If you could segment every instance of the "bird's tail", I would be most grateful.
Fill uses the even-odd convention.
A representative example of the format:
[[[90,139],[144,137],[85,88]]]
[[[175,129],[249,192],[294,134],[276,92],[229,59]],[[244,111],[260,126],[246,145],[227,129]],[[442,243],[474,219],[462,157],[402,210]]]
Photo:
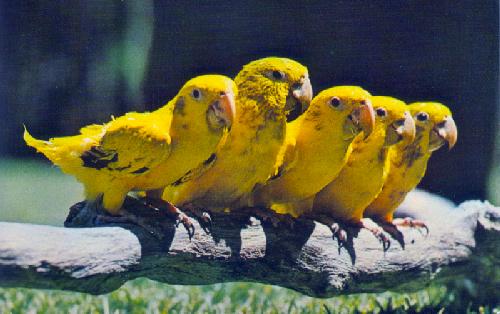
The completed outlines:
[[[28,146],[35,148],[39,152],[43,154],[51,161],[55,164],[57,164],[60,158],[57,147],[50,141],[46,141],[37,139],[32,136],[28,131],[24,125],[24,132],[23,136],[24,140]]]
[[[102,133],[103,127],[102,125],[93,125],[80,129],[80,135],[56,138],[52,138],[47,141],[36,139],[29,133],[25,127],[23,138],[27,145],[32,147],[44,155],[53,163],[63,168],[74,165],[75,162],[80,163],[79,157],[84,151],[89,150],[91,146],[96,144]]]

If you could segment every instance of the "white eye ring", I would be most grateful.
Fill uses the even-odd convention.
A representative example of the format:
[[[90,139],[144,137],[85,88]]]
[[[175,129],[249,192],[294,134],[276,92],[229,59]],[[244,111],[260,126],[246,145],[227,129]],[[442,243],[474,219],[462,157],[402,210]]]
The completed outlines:
[[[201,94],[200,90],[196,89],[193,89],[191,93],[192,97],[197,100],[201,99]]]
[[[339,97],[334,96],[334,97],[331,98],[329,103],[332,107],[337,108],[339,108],[341,104],[341,101]]]
[[[387,111],[383,108],[377,108],[375,111],[377,115],[377,116],[384,117],[387,115]]]
[[[429,119],[429,115],[425,112],[420,112],[418,113],[417,113],[415,117],[416,117],[417,120],[423,122],[423,121],[427,121]]]

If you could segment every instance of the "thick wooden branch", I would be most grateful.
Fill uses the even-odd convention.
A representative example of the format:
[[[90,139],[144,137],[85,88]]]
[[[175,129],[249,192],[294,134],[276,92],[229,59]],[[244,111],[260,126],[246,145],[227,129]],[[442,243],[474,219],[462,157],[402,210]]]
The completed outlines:
[[[176,229],[172,223],[162,223],[164,235],[160,240],[141,228],[125,222],[119,226],[92,228],[67,228],[15,223],[0,223],[0,286],[60,289],[100,294],[115,290],[127,281],[141,276],[171,284],[191,284],[195,285],[234,281],[257,282],[287,287],[315,297],[327,297],[339,294],[387,291],[410,291],[424,287],[432,281],[446,282],[458,274],[474,275],[471,265],[479,258],[494,254],[493,267],[498,267],[499,253],[500,209],[479,201],[466,202],[457,207],[449,202],[431,194],[417,191],[409,195],[399,213],[427,221],[430,231],[428,237],[413,229],[404,228],[405,249],[394,240],[388,252],[383,252],[381,244],[367,231],[361,230],[350,247],[340,249],[327,227],[308,221],[301,221],[292,229],[274,227],[265,223],[242,228],[248,217],[233,215],[214,215],[213,236],[205,234],[197,224],[196,236],[190,241],[182,226]],[[73,225],[100,224],[91,213],[84,213],[86,207],[70,214],[69,220]],[[138,202],[128,200],[128,206],[138,207]]]

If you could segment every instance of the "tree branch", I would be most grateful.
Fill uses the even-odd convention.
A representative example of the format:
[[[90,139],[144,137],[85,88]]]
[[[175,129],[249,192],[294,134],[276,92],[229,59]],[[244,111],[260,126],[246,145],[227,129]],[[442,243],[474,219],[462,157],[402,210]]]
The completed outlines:
[[[411,291],[422,288],[432,281],[445,282],[459,274],[474,275],[475,269],[470,266],[483,256],[495,255],[493,267],[498,267],[498,236],[500,229],[500,209],[478,201],[469,201],[457,207],[443,199],[425,192],[416,191],[410,194],[399,213],[427,221],[430,231],[427,237],[416,230],[404,228],[405,250],[395,242],[385,254],[380,243],[368,232],[362,229],[354,240],[351,248],[340,248],[328,228],[309,221],[298,221],[292,230],[274,227],[266,223],[243,227],[249,218],[243,215],[213,214],[213,235],[206,235],[198,225],[194,238],[190,241],[182,226],[176,229],[172,221],[167,223],[154,215],[149,218],[160,226],[164,236],[160,240],[138,226],[125,223],[113,226],[103,226],[87,206],[73,208],[66,225],[100,225],[100,228],[66,228],[27,224],[0,222],[0,286],[60,289],[100,294],[115,290],[127,281],[141,276],[171,284],[199,285],[233,281],[257,282],[287,287],[311,296],[326,297],[348,293],[392,291]],[[128,198],[126,205],[136,211],[145,211],[137,201]]]

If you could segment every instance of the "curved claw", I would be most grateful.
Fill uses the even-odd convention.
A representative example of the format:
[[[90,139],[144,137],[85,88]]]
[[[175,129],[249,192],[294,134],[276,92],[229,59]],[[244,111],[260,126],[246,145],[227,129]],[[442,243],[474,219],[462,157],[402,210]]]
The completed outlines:
[[[426,230],[425,236],[426,238],[429,234],[429,227],[428,229],[427,224],[426,226],[425,224],[421,227]]]
[[[391,245],[391,241],[385,235],[381,230],[377,229],[369,229],[382,244],[383,248],[384,253],[385,252],[389,249]]]
[[[360,223],[360,227],[364,228],[368,230],[381,242],[382,242],[383,247],[383,251],[385,252],[390,248],[391,242],[385,235],[382,228],[381,228],[370,220],[363,219]]]
[[[175,226],[178,227],[180,223],[182,223],[188,234],[190,241],[194,235],[195,231],[195,229],[194,225],[189,217],[185,214],[179,211]]]
[[[416,228],[420,231],[422,229],[426,230],[425,231],[425,236],[427,237],[429,234],[429,229],[426,224],[422,221],[415,220],[411,219],[409,219],[409,226],[412,228]]]
[[[200,223],[201,226],[207,235],[210,235],[212,230],[212,221],[211,217],[207,212],[203,212],[201,216],[202,216],[201,219],[203,222],[204,223]]]
[[[335,234],[334,233],[334,238],[336,235],[339,248],[339,250],[344,247],[347,247],[348,243],[347,233],[345,230],[341,229]]]
[[[425,236],[429,236],[429,229],[425,223],[425,222],[418,220],[414,220],[413,218],[407,217],[403,219],[394,219],[392,223],[396,226],[406,227],[415,228],[420,231],[420,228],[425,229]]]
[[[188,233],[189,239],[190,240],[193,238],[195,229],[194,226],[194,225],[190,218],[184,214],[179,214],[179,217],[177,225],[179,225],[179,222],[182,222],[182,224]]]
[[[383,234],[382,233],[379,239],[381,240],[383,247],[383,251],[385,252],[389,249],[391,245],[391,241]]]
[[[400,244],[402,249],[404,250],[405,248],[405,242],[403,233],[401,231],[400,232],[396,226],[389,222],[384,221],[380,221],[379,223],[382,227],[383,230],[387,233],[395,240]]]
[[[337,238],[338,243],[339,247],[340,248],[344,247],[347,243],[347,232],[343,229],[341,227],[338,223],[332,223],[329,227],[332,233],[333,237],[333,238]]]
[[[184,212],[195,218],[198,222],[200,226],[204,231],[206,234],[210,235],[212,232],[212,220],[210,214],[206,211],[202,209],[196,207],[192,204],[187,204],[182,207]]]

